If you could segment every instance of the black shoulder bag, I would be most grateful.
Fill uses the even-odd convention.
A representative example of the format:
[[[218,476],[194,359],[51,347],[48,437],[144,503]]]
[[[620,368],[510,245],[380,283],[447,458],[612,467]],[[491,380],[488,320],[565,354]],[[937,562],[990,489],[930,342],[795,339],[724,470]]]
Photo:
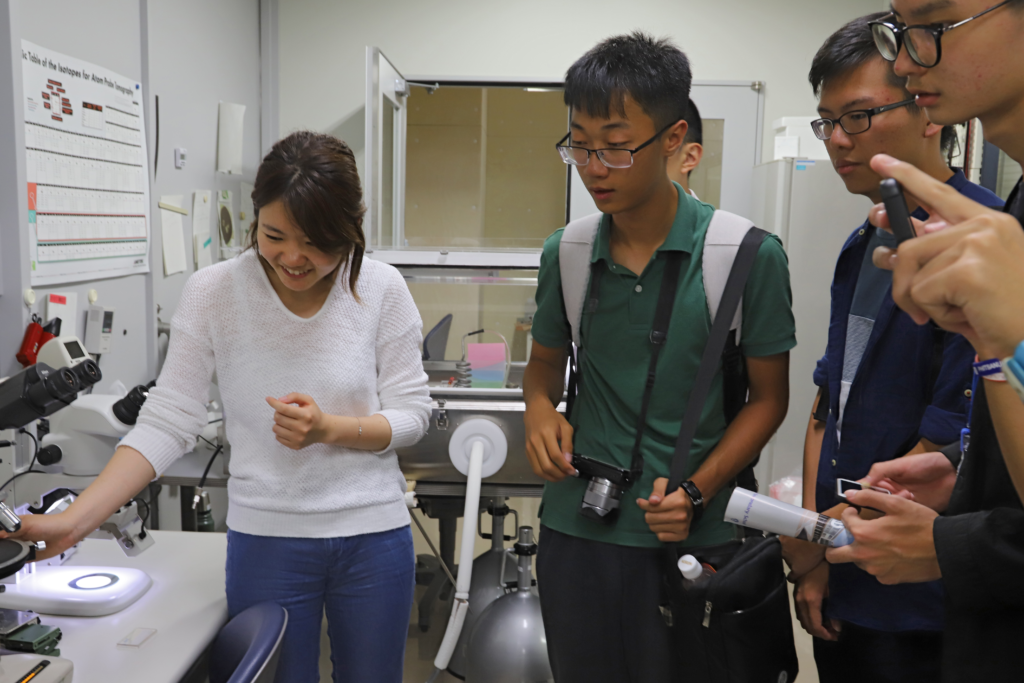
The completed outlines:
[[[731,547],[681,549],[674,545],[666,545],[664,555],[664,577],[669,605],[666,610],[681,663],[678,680],[687,683],[786,683],[796,678],[798,668],[788,594],[782,560],[781,544],[776,536],[748,536]],[[752,227],[743,239],[729,275],[721,303],[704,350],[700,367],[685,409],[666,490],[673,493],[686,479],[689,453],[707,395],[718,368],[730,332],[729,327],[739,303],[759,248],[768,233]],[[677,563],[681,554],[691,554],[713,566],[717,571],[704,586],[686,590]]]

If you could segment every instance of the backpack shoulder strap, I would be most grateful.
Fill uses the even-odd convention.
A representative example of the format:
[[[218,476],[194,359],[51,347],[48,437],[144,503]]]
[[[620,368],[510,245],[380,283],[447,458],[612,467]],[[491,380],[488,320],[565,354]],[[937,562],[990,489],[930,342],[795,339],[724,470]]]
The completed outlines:
[[[601,220],[602,214],[596,213],[570,222],[564,229],[559,247],[559,266],[563,299],[566,315],[571,327],[573,344],[580,347],[580,324],[589,281],[591,260],[594,244]]]
[[[730,333],[727,318],[713,322],[702,356],[700,365],[689,394],[683,414],[679,436],[676,441],[666,492],[674,492],[686,480],[689,473],[688,463],[692,442],[697,430],[706,398],[719,367],[719,362]],[[768,233],[755,227],[744,234],[735,259],[726,275],[726,283],[720,300],[723,311],[728,315],[739,306],[741,297],[761,244]]]
[[[726,284],[740,245],[748,231],[755,226],[746,218],[721,210],[716,210],[707,230],[702,255],[702,273],[706,299],[712,323],[715,319],[721,303]],[[737,343],[740,339],[742,319],[742,298],[729,329],[735,330]]]

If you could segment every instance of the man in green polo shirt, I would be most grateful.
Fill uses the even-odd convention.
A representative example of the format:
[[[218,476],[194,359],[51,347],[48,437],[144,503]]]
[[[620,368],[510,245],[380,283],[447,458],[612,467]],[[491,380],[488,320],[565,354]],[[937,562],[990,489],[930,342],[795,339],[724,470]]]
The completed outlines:
[[[686,655],[676,652],[660,612],[662,573],[659,547],[668,542],[707,550],[706,556],[726,553],[738,536],[737,528],[723,521],[724,508],[738,474],[752,462],[785,417],[788,401],[788,352],[796,343],[786,256],[778,239],[770,236],[762,244],[744,293],[740,344],[749,376],[749,400],[730,425],[725,422],[721,371],[714,380],[691,449],[689,490],[665,491],[675,440],[711,325],[702,278],[702,247],[714,208],[690,196],[667,177],[666,162],[684,141],[691,74],[686,56],[670,42],[638,33],[607,39],[578,60],[566,73],[565,102],[572,109],[568,144],[583,181],[603,215],[591,258],[603,268],[596,312],[583,312],[582,335],[587,354],[579,370],[581,388],[568,421],[555,408],[562,399],[571,327],[564,308],[559,261],[560,229],[546,241],[542,256],[533,329],[534,342],[524,381],[527,452],[535,472],[546,479],[537,572],[550,659],[556,683],[614,683],[676,680]],[[642,441],[643,475],[622,497],[619,518],[609,525],[579,514],[587,479],[578,476],[570,461],[573,453],[628,469],[651,352],[650,333],[668,253],[682,252],[682,266],[666,344],[660,354]],[[693,501],[704,497],[704,509],[695,511]]]

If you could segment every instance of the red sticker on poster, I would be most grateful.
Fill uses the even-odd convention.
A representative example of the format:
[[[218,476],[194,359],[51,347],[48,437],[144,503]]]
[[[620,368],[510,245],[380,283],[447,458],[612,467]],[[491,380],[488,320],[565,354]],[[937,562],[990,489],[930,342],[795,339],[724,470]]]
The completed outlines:
[[[66,305],[67,301],[66,296],[55,294],[49,294],[49,302],[52,303],[62,305]]]

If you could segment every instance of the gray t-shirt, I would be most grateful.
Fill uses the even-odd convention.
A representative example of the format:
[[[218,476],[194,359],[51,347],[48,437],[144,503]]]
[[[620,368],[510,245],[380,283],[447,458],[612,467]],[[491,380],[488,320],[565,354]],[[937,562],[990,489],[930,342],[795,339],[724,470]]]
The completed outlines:
[[[837,421],[837,431],[841,437],[843,415],[853,382],[862,360],[879,311],[891,287],[892,281],[892,271],[879,269],[873,264],[872,255],[877,247],[884,246],[895,248],[897,244],[895,237],[890,233],[875,227],[869,240],[857,282],[848,321],[839,407],[839,417]]]

